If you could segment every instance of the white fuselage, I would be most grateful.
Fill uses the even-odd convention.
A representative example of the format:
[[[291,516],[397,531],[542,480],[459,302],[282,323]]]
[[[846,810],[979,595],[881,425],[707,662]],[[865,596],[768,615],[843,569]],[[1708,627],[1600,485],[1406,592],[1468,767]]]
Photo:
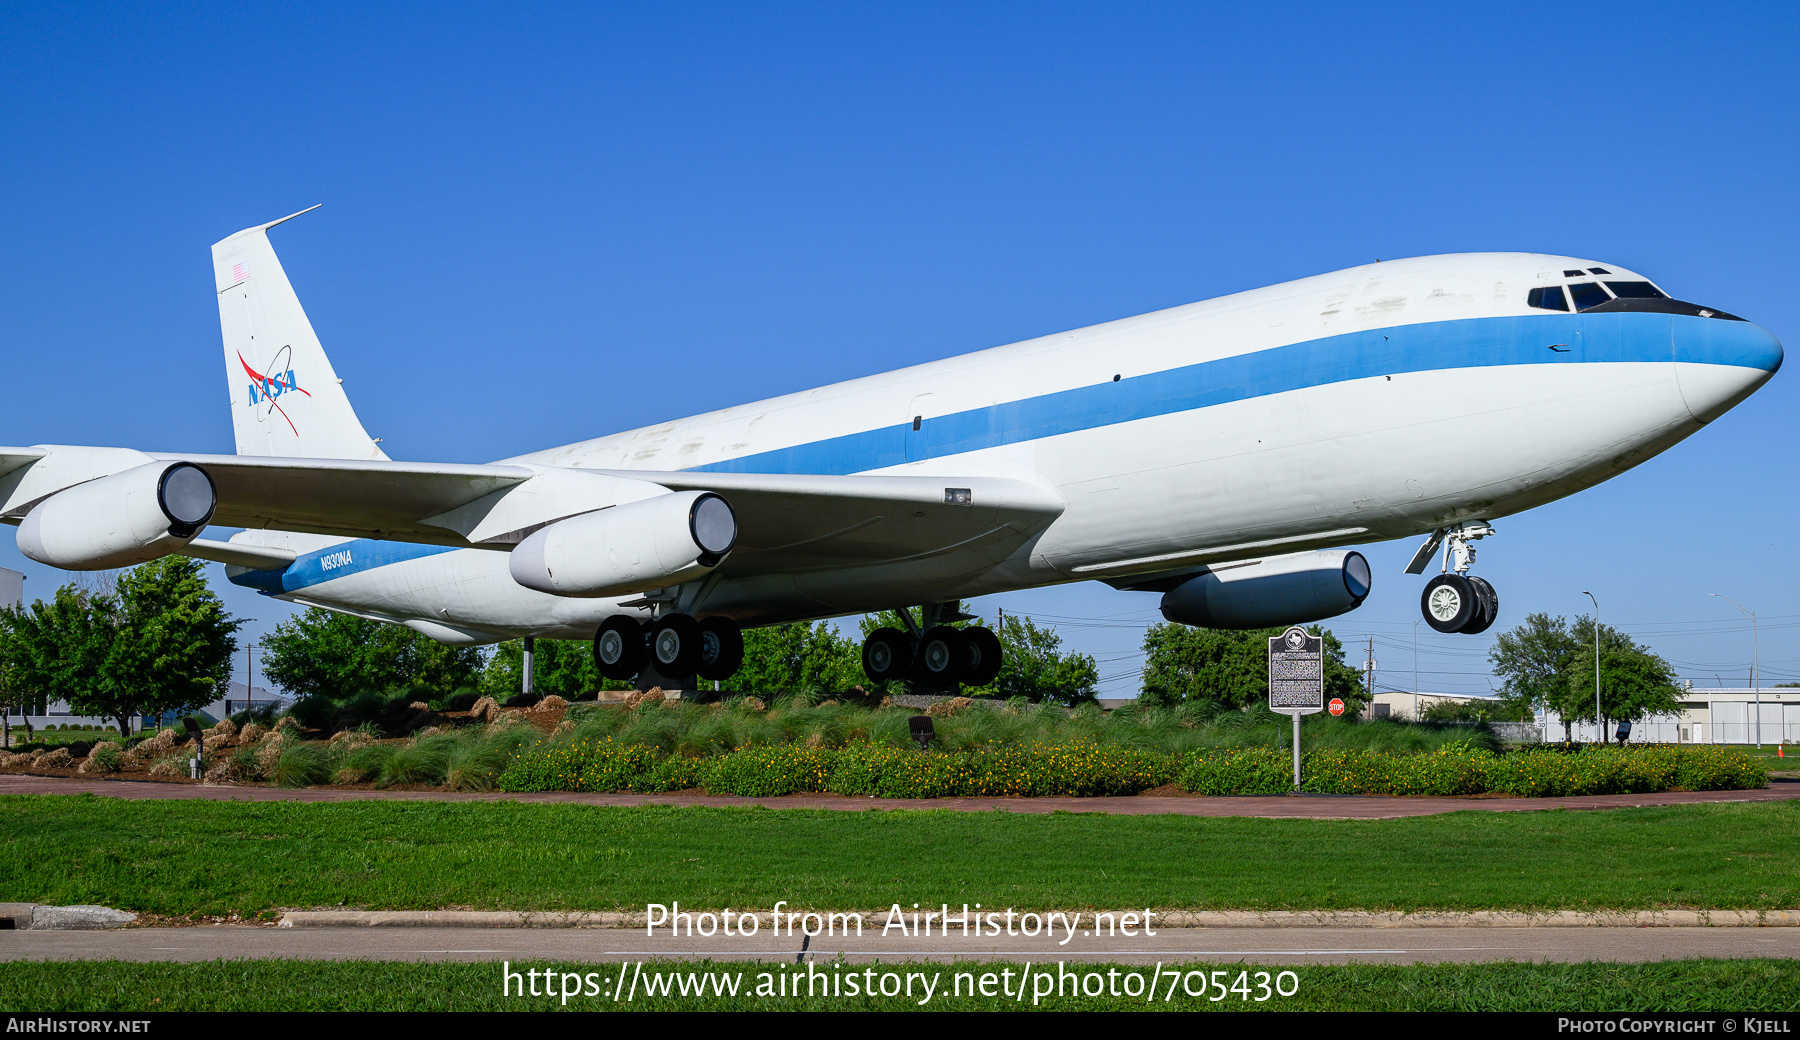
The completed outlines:
[[[1562,271],[1600,266],[1568,257],[1502,253],[1449,255],[1373,264],[970,354],[504,460],[515,464],[586,469],[1009,477],[1051,489],[1067,504],[1062,516],[1007,558],[969,567],[915,563],[711,581],[683,609],[764,624],[953,599],[1076,580],[1128,578],[1244,558],[1413,536],[1462,521],[1511,514],[1594,485],[1668,448],[1752,392],[1779,367],[1781,346],[1762,328],[1729,318],[1650,312],[1566,313],[1528,307],[1532,287],[1567,283]],[[354,566],[313,570],[316,579],[279,596],[394,619],[491,635],[588,636],[618,602],[559,598],[516,585],[502,551],[362,542]],[[342,540],[256,531],[238,537],[318,555]],[[1642,277],[1606,264],[1613,280]]]

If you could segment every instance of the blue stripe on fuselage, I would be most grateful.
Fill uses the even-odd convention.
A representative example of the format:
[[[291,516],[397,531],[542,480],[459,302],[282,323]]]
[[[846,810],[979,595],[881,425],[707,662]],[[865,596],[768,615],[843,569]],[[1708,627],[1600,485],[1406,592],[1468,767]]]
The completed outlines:
[[[356,539],[299,556],[283,571],[258,570],[245,572],[229,577],[234,584],[257,589],[267,595],[279,595],[293,593],[317,584],[393,564],[453,551],[455,547],[366,539]]]
[[[695,467],[698,472],[847,474],[1090,429],[1349,380],[1414,372],[1509,365],[1682,361],[1775,370],[1783,357],[1779,343],[1768,332],[1749,322],[1653,313],[1621,313],[1496,317],[1418,324],[1335,336],[926,419],[916,433],[907,422]],[[285,572],[248,571],[230,580],[275,596],[381,566],[453,551],[448,547],[359,539],[301,556]]]
[[[1780,364],[1781,348],[1764,329],[1747,322],[1654,313],[1626,313],[1481,318],[1395,327],[1323,338],[1075,389],[924,419],[918,432],[908,422],[695,467],[701,472],[849,474],[1350,380],[1412,372],[1522,364],[1681,361],[1744,366],[1771,371]],[[1567,347],[1567,353],[1551,352],[1550,344]]]

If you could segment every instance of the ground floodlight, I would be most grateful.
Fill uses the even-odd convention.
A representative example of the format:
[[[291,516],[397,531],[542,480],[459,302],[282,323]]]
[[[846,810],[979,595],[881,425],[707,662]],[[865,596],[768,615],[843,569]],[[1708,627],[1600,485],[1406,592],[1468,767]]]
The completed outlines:
[[[928,715],[916,715],[909,718],[909,728],[912,739],[917,742],[922,750],[928,748],[935,735],[933,720]]]

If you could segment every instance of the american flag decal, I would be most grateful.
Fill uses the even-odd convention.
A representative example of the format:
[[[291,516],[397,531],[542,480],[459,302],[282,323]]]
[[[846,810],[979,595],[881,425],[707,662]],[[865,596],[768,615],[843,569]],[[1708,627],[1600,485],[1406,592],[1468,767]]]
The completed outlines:
[[[232,270],[232,275],[235,281],[241,282],[247,279],[248,273],[247,266],[243,263],[234,263]]]

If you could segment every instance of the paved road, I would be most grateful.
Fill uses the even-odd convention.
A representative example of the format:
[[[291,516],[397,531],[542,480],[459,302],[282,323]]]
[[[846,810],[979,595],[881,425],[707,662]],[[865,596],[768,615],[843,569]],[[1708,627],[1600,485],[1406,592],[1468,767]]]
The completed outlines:
[[[847,962],[922,960],[945,962],[956,960],[1178,962],[1285,964],[1398,963],[1467,963],[1489,961],[1638,962],[1685,958],[1800,957],[1800,929],[1792,928],[1532,928],[1333,929],[1303,928],[1158,929],[1156,936],[1092,938],[1079,932],[1064,945],[1060,928],[1055,939],[999,938],[882,935],[869,928],[861,938],[821,936],[810,940],[806,957],[823,963],[841,956]],[[206,926],[77,932],[0,931],[0,960],[118,959],[132,961],[195,961],[248,958],[329,960],[611,962],[626,960],[741,959],[792,963],[800,957],[801,939],[770,935],[766,926],[754,937],[646,938],[642,929],[326,928],[285,929],[257,926]]]
[[[132,799],[184,799],[323,802],[360,800],[435,801],[499,801],[610,806],[648,805],[761,806],[775,808],[862,811],[872,808],[1047,813],[1058,811],[1109,814],[1338,819],[1386,819],[1464,811],[1590,810],[1704,803],[1800,800],[1800,782],[1777,782],[1762,790],[1583,796],[1560,798],[1454,797],[1368,797],[1329,795],[1220,797],[1150,796],[1079,798],[992,798],[880,799],[826,795],[765,798],[680,795],[599,794],[564,792],[533,794],[347,790],[324,788],[282,790],[266,787],[52,777],[0,773],[0,794],[75,794],[85,792]]]

